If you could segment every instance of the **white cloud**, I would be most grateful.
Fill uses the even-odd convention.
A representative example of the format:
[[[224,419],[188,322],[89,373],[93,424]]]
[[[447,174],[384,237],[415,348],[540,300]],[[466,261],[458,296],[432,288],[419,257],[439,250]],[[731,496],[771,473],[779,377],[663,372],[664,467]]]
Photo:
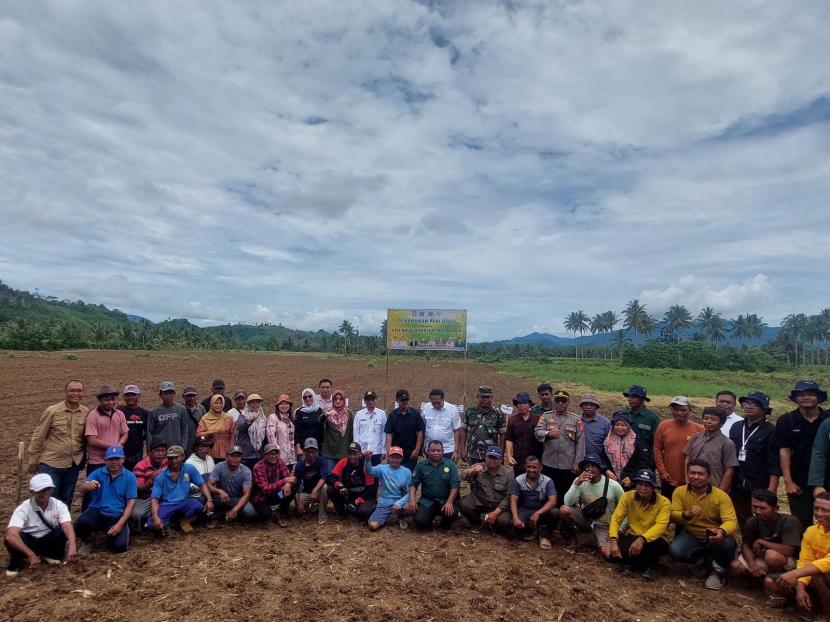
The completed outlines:
[[[729,317],[734,314],[752,312],[774,301],[775,288],[766,275],[758,274],[744,282],[720,285],[693,275],[684,276],[675,283],[661,290],[643,290],[639,295],[640,302],[646,304],[650,314],[660,314],[673,305],[685,305],[695,316],[700,309],[709,306]]]

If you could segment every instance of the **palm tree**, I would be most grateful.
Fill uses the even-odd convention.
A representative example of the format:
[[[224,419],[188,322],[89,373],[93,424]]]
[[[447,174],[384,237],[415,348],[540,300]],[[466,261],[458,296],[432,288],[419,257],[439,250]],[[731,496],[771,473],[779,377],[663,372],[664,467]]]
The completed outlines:
[[[782,323],[782,332],[793,342],[795,351],[795,365],[799,365],[799,345],[803,343],[807,333],[808,319],[804,313],[786,315]]]
[[[622,313],[624,317],[623,328],[632,330],[635,335],[635,345],[637,345],[637,337],[641,334],[650,335],[653,331],[657,321],[652,322],[653,318],[649,316],[646,309],[646,305],[640,304],[638,298],[628,302]]]
[[[680,342],[680,332],[692,326],[693,322],[692,317],[688,309],[682,305],[674,305],[665,312],[663,319],[663,323],[667,334],[672,341]]]
[[[354,335],[354,328],[350,321],[344,319],[337,331],[344,339],[344,354],[348,354],[348,346],[349,338]]]
[[[812,346],[816,346],[826,341],[830,336],[830,325],[821,314],[808,316],[806,331],[806,338]],[[817,348],[814,347],[811,353],[811,362],[816,365]],[[819,360],[820,363],[820,355]]]
[[[618,330],[611,344],[612,350],[612,354],[615,349],[619,352],[621,357],[626,346],[630,344],[630,340],[626,336],[626,330]]]
[[[743,342],[746,341],[747,343],[742,343],[743,348],[747,347],[748,343],[751,338],[749,332],[749,328],[746,321],[746,316],[739,314],[736,318],[732,319],[732,327],[730,331],[730,335]]]
[[[582,310],[571,312],[566,319],[564,323],[564,326],[569,332],[578,333],[582,336],[590,329],[590,317]],[[578,342],[575,346],[576,350],[575,351],[578,359]]]
[[[694,323],[712,343],[715,347],[718,342],[724,340],[725,334],[726,323],[721,314],[716,312],[710,307],[703,308]]]

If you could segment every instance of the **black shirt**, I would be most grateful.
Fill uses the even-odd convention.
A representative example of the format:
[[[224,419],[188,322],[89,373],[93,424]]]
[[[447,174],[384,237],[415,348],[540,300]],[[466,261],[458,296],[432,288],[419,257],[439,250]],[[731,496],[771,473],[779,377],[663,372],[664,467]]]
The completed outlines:
[[[124,446],[125,456],[142,455],[146,436],[146,428],[148,416],[148,411],[140,407],[131,408],[125,405],[118,408],[124,413],[128,427],[128,438]]]
[[[408,457],[415,448],[417,443],[417,433],[425,430],[425,423],[419,411],[409,407],[403,413],[400,408],[396,408],[388,414],[384,432],[392,435],[391,442],[391,446],[399,446],[403,451],[405,457]]]
[[[769,479],[771,475],[780,475],[780,463],[777,449],[772,441],[775,433],[775,426],[765,419],[750,426],[748,419],[734,424],[730,430],[730,437],[737,449],[739,464],[733,480],[733,486],[738,489],[750,491],[760,488],[766,489],[769,485]],[[741,448],[745,448],[745,459],[741,462]]]
[[[318,444],[318,447],[322,447],[324,432],[324,423],[326,418],[321,408],[311,413],[304,412],[301,408],[295,411],[295,425],[294,442],[303,448],[306,439],[311,438],[315,438]]]
[[[807,421],[797,409],[781,416],[776,423],[774,442],[776,449],[787,448],[792,450],[791,459],[791,474],[794,482],[801,487],[808,486],[809,471],[813,445],[819,426],[828,415],[827,411],[821,410],[818,418],[812,422]]]

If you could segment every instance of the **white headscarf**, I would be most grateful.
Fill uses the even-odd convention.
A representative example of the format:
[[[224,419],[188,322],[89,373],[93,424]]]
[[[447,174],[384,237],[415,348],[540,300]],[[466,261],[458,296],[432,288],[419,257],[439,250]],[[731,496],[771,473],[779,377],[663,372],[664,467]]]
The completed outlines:
[[[261,405],[258,410],[259,415],[256,419],[252,421],[252,417],[257,413],[250,411],[247,404],[241,414],[249,422],[248,435],[254,451],[258,452],[261,450],[266,434],[267,419]]]
[[[301,396],[301,405],[299,409],[303,412],[307,413],[311,413],[315,412],[320,409],[319,397],[314,390],[310,388],[307,388],[302,391]],[[308,406],[304,402],[303,398],[309,392],[313,397],[312,405]]]

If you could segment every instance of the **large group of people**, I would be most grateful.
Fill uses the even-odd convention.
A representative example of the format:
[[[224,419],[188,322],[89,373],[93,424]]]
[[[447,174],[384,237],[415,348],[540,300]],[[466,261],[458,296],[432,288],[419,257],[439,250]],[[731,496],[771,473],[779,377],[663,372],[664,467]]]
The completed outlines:
[[[476,405],[465,410],[447,402],[443,389],[431,389],[425,402],[413,407],[408,389],[397,390],[394,410],[384,412],[373,389],[366,390],[355,413],[346,394],[326,378],[301,392],[297,408],[288,394],[279,394],[267,413],[261,395],[238,388],[230,398],[221,379],[212,382],[212,395],[199,402],[196,388],[186,385],[179,404],[175,384],[167,379],[159,385],[160,403],[148,411],[140,406],[141,390],[136,384],[100,387],[93,411],[83,405],[84,384],[75,380],[66,383],[64,400],[44,410],[29,441],[30,498],[14,510],[3,541],[9,552],[8,576],[16,576],[23,568],[75,560],[98,541],[117,554],[128,550],[131,537],[143,530],[162,538],[171,527],[188,533],[200,526],[211,529],[225,522],[272,522],[286,528],[290,516],[360,520],[373,532],[394,521],[401,528],[450,530],[461,516],[475,534],[485,530],[538,543],[543,550],[551,549],[557,533],[570,553],[584,533],[605,560],[651,581],[658,578],[662,558],[685,564],[713,590],[723,589],[729,575],[760,584],[771,607],[784,606],[793,601],[822,620],[830,613],[830,413],[820,406],[828,397],[817,383],[799,379],[789,395],[796,408],[771,421],[770,397],[756,390],[740,397],[726,389],[700,410],[684,395],[671,400],[666,420],[650,409],[646,388],[634,385],[623,393],[629,405],[606,418],[596,394],[585,394],[573,401],[568,391],[544,383],[537,386],[537,404],[528,392],[517,393],[510,406],[494,407],[492,388],[479,386]],[[790,514],[780,512],[777,490],[782,477]],[[80,497],[80,513],[73,522],[70,512],[74,497]]]

